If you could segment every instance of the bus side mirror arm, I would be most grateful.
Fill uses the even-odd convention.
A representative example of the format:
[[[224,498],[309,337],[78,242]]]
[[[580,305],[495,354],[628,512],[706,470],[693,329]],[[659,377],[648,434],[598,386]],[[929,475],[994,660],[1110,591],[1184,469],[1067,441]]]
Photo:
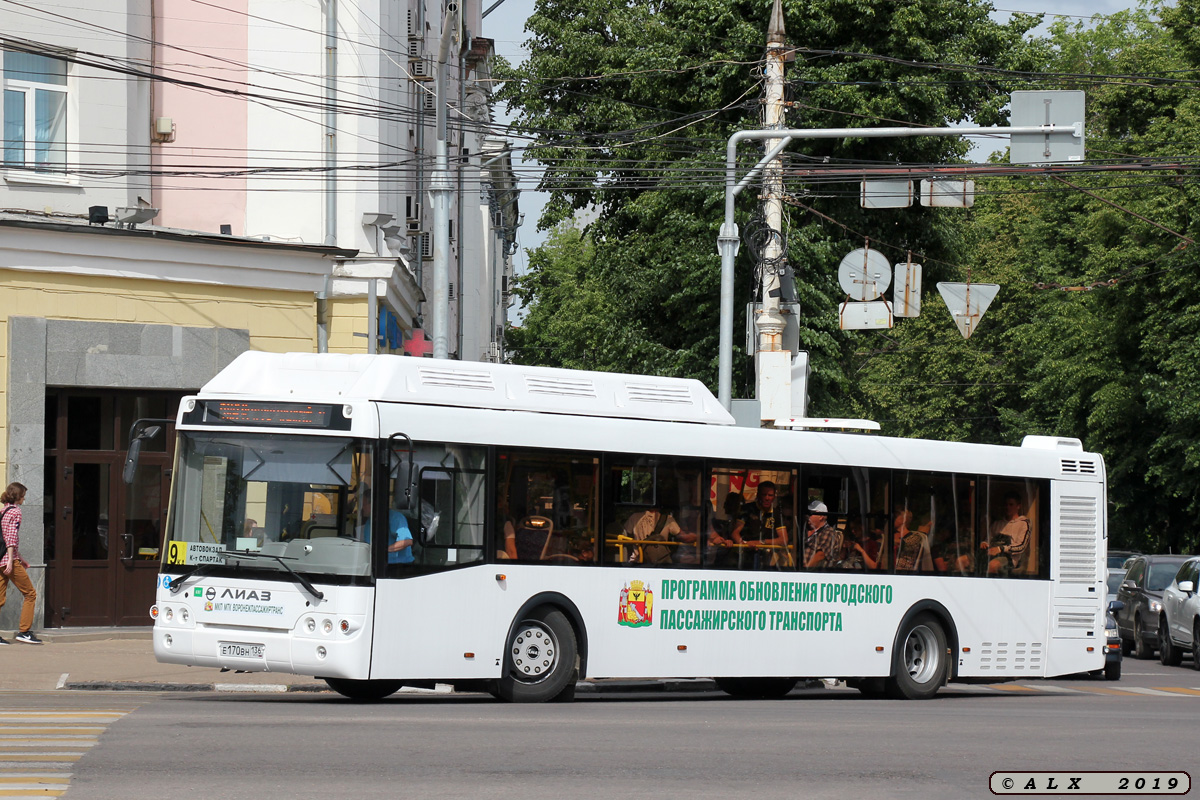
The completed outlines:
[[[156,438],[169,425],[174,424],[175,419],[142,418],[137,420],[131,425],[129,433],[129,446],[122,473],[123,482],[128,485],[133,483],[136,475],[140,453],[144,442]]]
[[[392,468],[391,459],[397,453],[393,443],[397,440],[403,440],[406,446],[406,463],[402,462],[397,471],[397,482],[403,481],[402,489],[398,486],[396,496],[393,500],[396,510],[405,511],[413,508],[416,487],[414,463],[414,448],[411,438],[406,434],[400,432],[390,435],[388,452],[389,458],[389,472]]]

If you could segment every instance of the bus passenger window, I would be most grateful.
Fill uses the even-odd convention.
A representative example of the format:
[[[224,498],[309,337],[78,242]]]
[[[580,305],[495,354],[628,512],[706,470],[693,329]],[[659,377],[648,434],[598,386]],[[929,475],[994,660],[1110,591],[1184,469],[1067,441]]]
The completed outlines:
[[[599,507],[597,500],[599,467],[599,459],[591,455],[529,450],[502,450],[498,452],[496,480],[496,510],[490,548],[497,559],[534,563],[587,564],[595,562]]]
[[[803,531],[803,562],[808,569],[870,571],[885,569],[889,563],[887,548],[884,544],[886,532],[892,530],[888,510],[890,473],[884,470],[849,467],[816,466],[804,469],[805,489],[802,499],[805,515]],[[838,532],[838,537],[819,533],[822,526],[830,526]],[[809,509],[817,511],[816,516],[808,513]]]
[[[1045,511],[1042,492],[1041,481],[986,478],[985,505],[987,517],[986,533],[980,542],[976,556],[979,562],[977,572],[992,577],[1034,577],[1045,574],[1039,566],[1045,558],[1041,539],[1047,526],[1040,524]]]
[[[660,456],[616,456],[608,461],[608,501],[605,506],[605,563],[634,564],[663,567],[700,565],[703,516],[701,505],[702,489],[701,485],[702,465],[697,461]]]
[[[710,512],[714,521],[708,526],[704,552],[705,564],[718,568],[776,570],[792,570],[797,565],[795,496],[796,470],[754,465],[717,467],[711,470],[709,484]]]

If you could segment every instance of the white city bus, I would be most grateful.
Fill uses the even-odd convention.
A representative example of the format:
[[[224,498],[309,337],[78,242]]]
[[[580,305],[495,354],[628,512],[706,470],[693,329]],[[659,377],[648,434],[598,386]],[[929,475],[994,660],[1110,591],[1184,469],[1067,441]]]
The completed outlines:
[[[766,696],[787,693],[801,677],[839,677],[866,693],[922,699],[949,681],[1001,681],[1099,670],[1105,662],[1105,487],[1103,461],[1072,439],[1028,437],[1021,448],[899,439],[870,435],[740,427],[700,383],[686,380],[389,356],[245,353],[179,408],[176,463],[154,617],[154,651],[161,662],[313,675],[348,697],[367,699],[438,681],[524,703],[570,698],[580,678],[713,677],[730,694]],[[808,507],[824,509],[823,554],[806,532]]]

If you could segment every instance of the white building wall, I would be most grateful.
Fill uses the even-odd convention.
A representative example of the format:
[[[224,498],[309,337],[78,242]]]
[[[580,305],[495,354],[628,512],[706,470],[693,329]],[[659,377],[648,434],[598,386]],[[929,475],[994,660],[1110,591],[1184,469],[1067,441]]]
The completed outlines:
[[[5,169],[0,187],[4,207],[57,214],[86,215],[90,206],[99,205],[114,208],[136,205],[138,195],[149,197],[149,136],[150,130],[149,81],[96,66],[70,64],[68,68],[67,147],[67,173],[36,173],[20,169]],[[150,15],[135,12],[124,4],[79,3],[75,0],[40,0],[35,5],[0,4],[0,29],[6,36],[67,51],[85,50],[138,66],[149,64]],[[81,56],[88,61],[102,61],[91,56]],[[104,175],[82,174],[83,170]]]

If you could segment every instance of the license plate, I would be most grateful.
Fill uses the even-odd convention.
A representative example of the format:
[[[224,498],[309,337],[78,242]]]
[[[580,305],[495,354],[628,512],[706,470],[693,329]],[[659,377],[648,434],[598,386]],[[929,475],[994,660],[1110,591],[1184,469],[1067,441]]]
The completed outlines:
[[[220,656],[225,657],[246,658],[253,659],[265,659],[265,645],[260,644],[225,642],[219,642]]]

